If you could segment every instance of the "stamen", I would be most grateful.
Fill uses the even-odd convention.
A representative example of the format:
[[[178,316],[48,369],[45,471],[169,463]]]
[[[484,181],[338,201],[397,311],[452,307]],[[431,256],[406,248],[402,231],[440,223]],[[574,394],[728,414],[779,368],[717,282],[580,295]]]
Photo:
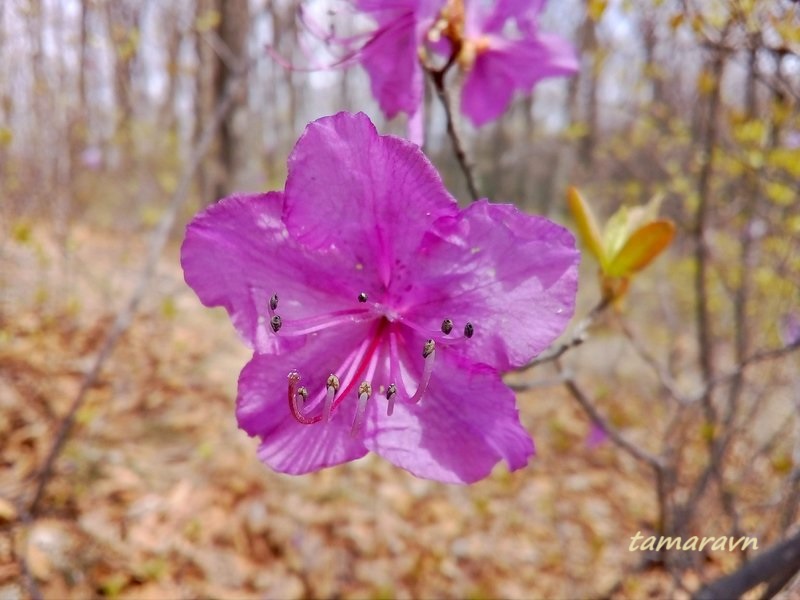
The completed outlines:
[[[365,380],[359,387],[359,393],[358,404],[354,420],[351,431],[351,435],[355,436],[360,429],[363,422],[366,409],[367,402],[372,392],[371,384]]]
[[[300,386],[297,390],[297,395],[301,397],[303,400],[303,406],[304,404],[304,407],[308,400],[308,391],[306,387],[302,386]]]
[[[358,296],[358,301],[361,303],[366,303],[368,299],[368,298],[367,294],[365,292],[361,292]]]
[[[453,328],[454,325],[452,320],[450,319],[444,319],[442,323],[441,328],[442,332],[446,335],[448,335],[452,332]]]
[[[278,297],[277,293],[274,293],[271,297],[269,301],[269,307],[271,311],[275,311],[277,309],[278,303]]]
[[[412,396],[405,387],[399,359],[398,346],[396,333],[392,331],[390,334],[390,373],[392,378],[396,380],[396,384],[392,383],[390,387],[394,393],[393,396],[400,392],[410,403],[418,403],[422,398],[425,393],[430,382],[434,364],[436,342],[431,339],[427,340],[423,348],[422,354],[425,359],[422,375],[417,389]],[[394,401],[390,401],[390,409],[393,410]],[[387,390],[387,399],[389,399],[389,395]]]
[[[302,413],[297,401],[297,396],[300,395],[300,389],[306,389],[304,388],[297,389],[297,384],[300,380],[300,374],[296,371],[291,371],[288,376],[288,380],[289,384],[288,389],[288,402],[291,414],[300,424],[308,425],[316,423],[321,420],[321,416],[307,417]]]
[[[334,397],[340,386],[340,382],[337,376],[332,373],[328,378],[326,386],[327,389],[325,401],[323,409],[322,420],[325,423],[329,422],[333,403]]]
[[[270,322],[273,332],[277,333],[282,328],[281,337],[301,336],[324,330],[334,326],[345,324],[351,324],[374,318],[374,313],[368,308],[345,309],[302,319],[288,319],[284,322],[281,316],[272,312],[270,306],[271,317]]]
[[[464,336],[467,338],[472,338],[474,334],[474,327],[471,322],[467,322],[465,325],[464,330]]]
[[[387,416],[391,416],[393,413],[395,401],[397,394],[397,387],[395,383],[391,383],[388,387],[386,392],[387,402],[388,400],[387,409]]]
[[[432,340],[428,340],[425,344],[422,354],[425,360],[422,377],[417,390],[414,395],[410,398],[410,403],[418,403],[421,399],[427,389],[432,374],[435,356],[435,342]]]

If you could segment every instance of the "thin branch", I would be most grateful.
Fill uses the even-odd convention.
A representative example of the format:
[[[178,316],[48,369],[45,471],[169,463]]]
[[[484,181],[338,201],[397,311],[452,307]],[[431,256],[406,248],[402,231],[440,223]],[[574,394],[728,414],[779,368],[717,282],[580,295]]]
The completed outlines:
[[[564,379],[564,385],[594,423],[600,427],[608,435],[609,439],[636,460],[648,466],[658,473],[663,472],[666,468],[661,458],[635,445],[619,433],[597,410],[588,396],[571,376],[564,371],[560,364],[556,361],[557,366]]]
[[[556,361],[564,355],[568,351],[584,343],[588,338],[588,331],[597,319],[611,304],[611,298],[603,297],[579,323],[575,328],[571,337],[563,343],[549,349],[527,364],[512,370],[512,372],[523,372],[545,363]]]
[[[755,353],[746,358],[736,367],[727,373],[721,374],[708,381],[703,388],[691,401],[698,401],[706,395],[711,393],[716,386],[730,381],[743,375],[745,369],[756,364],[767,361],[780,358],[793,352],[800,349],[800,338],[787,345],[771,349],[763,350]]]
[[[30,543],[29,537],[26,533],[23,537],[25,545],[17,556],[17,563],[20,569],[20,574],[31,600],[43,600],[43,596],[36,580],[29,568],[27,562],[25,546]],[[19,519],[25,528],[30,528],[33,522],[30,512],[20,505],[16,507],[19,515]]]
[[[435,69],[425,66],[426,71],[431,79],[437,96],[445,111],[447,126],[447,132],[452,144],[453,150],[458,163],[464,175],[472,201],[477,201],[480,197],[475,178],[473,168],[468,159],[462,142],[456,129],[454,117],[449,96],[445,83],[445,76],[454,62],[455,54],[454,52],[449,61],[440,69]]]
[[[763,551],[736,571],[713,582],[700,589],[694,596],[694,600],[711,600],[719,598],[738,598],[758,585],[767,582],[770,595],[774,594],[785,586],[800,570],[800,530],[791,537]]]
[[[207,125],[184,171],[179,184],[170,200],[168,208],[153,234],[149,247],[146,261],[135,288],[124,307],[118,313],[112,326],[105,338],[91,368],[84,378],[66,414],[63,418],[54,437],[54,441],[36,477],[36,487],[28,510],[31,515],[35,515],[42,499],[44,491],[53,474],[54,465],[71,433],[77,413],[85,401],[89,390],[94,386],[103,367],[114,351],[121,337],[129,326],[146,292],[180,210],[188,198],[192,180],[214,139],[217,129],[230,110],[242,84],[248,66],[239,68],[235,78],[229,84],[224,95]]]
[[[639,356],[653,371],[656,375],[660,386],[666,393],[680,404],[686,404],[686,400],[681,392],[677,389],[677,385],[668,371],[648,349],[635,335],[624,319],[619,319],[620,326],[625,336]]]

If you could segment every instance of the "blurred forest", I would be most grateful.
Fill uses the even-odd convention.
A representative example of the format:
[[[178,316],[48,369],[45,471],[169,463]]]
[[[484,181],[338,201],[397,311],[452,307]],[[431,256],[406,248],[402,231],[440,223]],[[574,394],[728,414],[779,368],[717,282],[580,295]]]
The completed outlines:
[[[184,283],[177,256],[184,223],[199,209],[234,191],[282,189],[287,155],[308,121],[341,110],[364,110],[384,133],[405,134],[405,118],[383,119],[361,68],[290,71],[271,58],[268,47],[294,65],[334,62],[335,56],[299,20],[297,0],[0,0],[0,597],[472,598],[685,597],[702,594],[798,597],[800,562],[800,198],[800,4],[789,0],[551,0],[540,27],[571,39],[582,58],[578,76],[541,83],[531,98],[518,98],[501,120],[478,130],[457,122],[482,194],[572,226],[564,200],[568,184],[577,185],[600,219],[660,196],[662,215],[675,221],[678,235],[666,254],[633,281],[627,297],[598,312],[597,265],[584,255],[576,324],[563,355],[507,379],[516,390],[523,422],[536,441],[538,456],[529,467],[509,475],[504,466],[476,486],[454,487],[418,479],[374,457],[300,478],[274,474],[256,460],[256,442],[237,430],[233,411],[238,373],[248,356],[222,312],[204,309]],[[445,112],[429,92],[425,148],[455,196],[467,203],[466,186],[447,138]],[[635,533],[646,535],[756,537],[758,551],[629,551]],[[368,31],[374,24],[341,10],[344,0],[303,1],[306,11],[341,34]],[[725,587],[700,589],[733,572]]]

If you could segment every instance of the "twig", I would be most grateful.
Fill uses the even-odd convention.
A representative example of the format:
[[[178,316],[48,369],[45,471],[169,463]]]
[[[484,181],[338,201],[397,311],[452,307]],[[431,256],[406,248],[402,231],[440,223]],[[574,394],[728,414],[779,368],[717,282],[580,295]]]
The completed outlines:
[[[763,597],[771,597],[786,585],[800,570],[800,530],[791,537],[763,551],[736,571],[713,582],[700,589],[694,596],[694,600],[713,600],[719,598],[738,598],[761,583],[768,583],[767,593]]]
[[[619,319],[620,326],[625,336],[639,356],[653,371],[656,375],[659,383],[661,387],[666,393],[680,404],[686,404],[686,400],[678,389],[674,380],[666,368],[662,366],[658,360],[636,336],[632,330],[623,319]]]
[[[658,473],[665,471],[665,466],[661,458],[647,451],[640,448],[625,438],[600,414],[584,391],[578,385],[571,375],[566,374],[560,363],[556,361],[559,371],[564,376],[564,385],[594,423],[601,427],[608,436],[610,440],[636,460],[648,466]]]
[[[454,63],[456,55],[455,51],[445,66],[439,69],[434,69],[428,66],[424,67],[431,79],[438,98],[444,109],[446,117],[448,135],[451,141],[456,159],[465,177],[466,182],[472,201],[477,201],[480,197],[476,183],[472,166],[470,165],[462,142],[456,130],[455,122],[448,92],[445,85],[445,75]]]
[[[779,358],[800,349],[800,339],[799,339],[787,345],[757,352],[744,359],[739,365],[727,373],[721,374],[709,380],[700,392],[690,400],[698,401],[706,395],[711,393],[715,387],[736,378],[741,377],[745,369],[753,365],[770,360]]]
[[[104,365],[115,349],[121,337],[125,332],[145,295],[178,214],[188,197],[192,180],[211,144],[219,126],[230,110],[242,84],[249,65],[237,70],[236,76],[229,84],[211,119],[207,124],[176,189],[170,200],[168,208],[154,232],[149,246],[147,259],[134,290],[127,302],[117,315],[89,371],[85,376],[66,414],[63,418],[54,437],[54,441],[36,477],[36,487],[28,511],[31,515],[35,515],[46,487],[53,474],[54,465],[71,432],[77,413],[83,404],[89,391],[94,385]]]
[[[25,547],[23,547],[21,552],[17,555],[17,564],[19,565],[21,577],[31,600],[43,600],[43,596],[36,580],[28,567],[26,556]],[[25,528],[31,527],[33,521],[30,512],[23,506],[19,505],[16,507],[19,515],[19,519]],[[30,541],[26,533],[22,538],[26,547]]]
[[[546,351],[527,364],[512,370],[512,372],[522,372],[545,363],[556,361],[564,355],[568,351],[584,343],[588,337],[588,331],[594,323],[595,320],[611,305],[611,298],[603,297],[577,325],[572,336],[564,342]]]

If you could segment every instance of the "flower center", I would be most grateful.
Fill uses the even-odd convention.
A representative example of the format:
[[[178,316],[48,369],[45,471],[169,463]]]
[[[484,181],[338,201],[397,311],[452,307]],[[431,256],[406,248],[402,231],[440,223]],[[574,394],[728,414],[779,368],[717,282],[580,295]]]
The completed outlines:
[[[395,311],[376,303],[368,304],[368,295],[363,292],[357,296],[358,306],[298,320],[283,319],[278,312],[279,298],[274,293],[267,305],[270,329],[277,337],[291,337],[302,336],[347,324],[369,321],[375,321],[369,333],[356,348],[345,357],[336,371],[328,376],[325,387],[311,395],[306,388],[300,385],[301,374],[295,370],[288,374],[288,404],[290,412],[297,422],[306,425],[327,423],[351,393],[355,392],[356,406],[351,433],[355,436],[362,428],[368,402],[372,396],[376,372],[380,371],[379,379],[388,376],[388,380],[377,387],[387,400],[387,415],[392,416],[397,401],[413,404],[420,402],[426,392],[432,376],[437,347],[449,347],[467,340],[474,335],[474,326],[469,321],[464,324],[463,335],[452,335],[456,324],[449,318],[443,320],[439,331],[433,331]],[[414,331],[411,337],[418,338],[420,334],[426,339],[421,352],[423,366],[418,381],[404,365],[400,357],[403,343],[408,338],[407,330]]]

